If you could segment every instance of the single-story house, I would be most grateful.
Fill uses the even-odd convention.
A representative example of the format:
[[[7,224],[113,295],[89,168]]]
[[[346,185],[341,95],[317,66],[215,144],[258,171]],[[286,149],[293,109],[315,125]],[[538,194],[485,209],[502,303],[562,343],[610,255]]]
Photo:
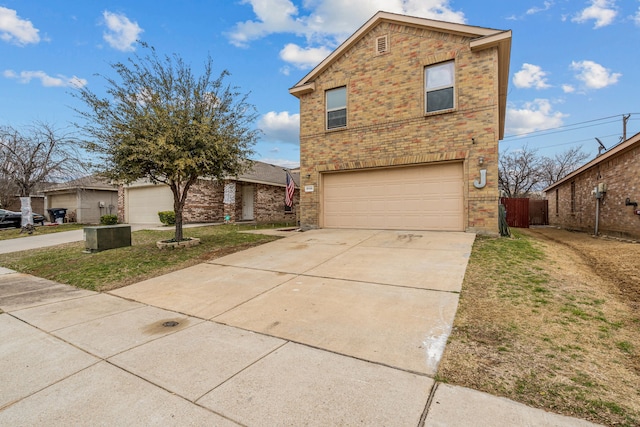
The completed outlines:
[[[388,229],[473,231],[498,234],[498,142],[504,134],[512,32],[382,12],[378,12],[334,51],[288,91],[300,101],[301,221],[302,228],[373,228]]]
[[[549,210],[549,224],[572,230],[596,232],[596,220],[598,233],[621,237],[640,239],[640,132],[602,154],[555,183],[544,190],[548,200]]]
[[[118,191],[117,186],[104,179],[91,175],[63,183],[49,185],[43,192],[45,196],[44,211],[45,216],[48,216],[47,209],[62,208],[67,210],[65,221],[87,224],[98,224],[102,215],[117,214]]]
[[[202,178],[189,190],[183,213],[185,223],[208,222],[222,222],[253,221],[261,223],[276,222],[288,222],[297,223],[299,172],[290,172],[296,187],[291,208],[285,206],[286,175],[288,170],[282,167],[253,160],[253,166],[249,171],[236,177],[228,177],[224,181]],[[158,212],[165,211],[173,211],[173,195],[169,187],[163,184],[155,184],[145,181],[140,181],[119,187],[118,208],[119,221],[132,224],[160,224]]]

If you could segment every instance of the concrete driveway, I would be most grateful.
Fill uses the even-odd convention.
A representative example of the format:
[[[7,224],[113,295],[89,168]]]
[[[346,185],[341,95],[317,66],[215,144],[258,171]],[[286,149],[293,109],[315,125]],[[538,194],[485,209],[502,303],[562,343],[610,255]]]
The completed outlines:
[[[316,230],[303,233],[289,232],[287,238],[103,294],[85,291],[10,272],[0,276],[0,336],[0,425],[238,425],[421,425],[590,425],[467,389],[437,384],[433,380],[456,310],[459,293],[474,235],[463,233],[405,232],[350,230]]]

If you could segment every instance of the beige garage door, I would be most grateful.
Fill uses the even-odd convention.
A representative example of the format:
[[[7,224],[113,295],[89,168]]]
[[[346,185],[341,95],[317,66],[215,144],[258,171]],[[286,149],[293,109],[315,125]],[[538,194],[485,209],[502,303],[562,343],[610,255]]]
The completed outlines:
[[[323,200],[324,228],[350,228],[463,231],[463,176],[462,163],[445,164],[369,170],[356,172],[328,173],[323,176]]]
[[[64,208],[68,210],[75,210],[77,207],[77,195],[74,191],[73,193],[51,194],[48,195],[48,208]]]
[[[153,186],[126,188],[125,203],[126,219],[128,223],[137,224],[161,224],[157,212],[164,211],[173,210],[173,196],[171,191],[167,185],[155,185]]]

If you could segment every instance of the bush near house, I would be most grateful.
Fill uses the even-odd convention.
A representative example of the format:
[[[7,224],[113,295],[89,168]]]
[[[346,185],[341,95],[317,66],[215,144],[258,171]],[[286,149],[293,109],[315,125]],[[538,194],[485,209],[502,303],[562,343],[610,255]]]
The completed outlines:
[[[100,217],[100,224],[103,225],[114,225],[118,223],[117,215],[111,215],[107,214]]]
[[[174,211],[161,211],[157,213],[161,222],[161,223],[167,226],[171,225],[175,225],[176,220]]]

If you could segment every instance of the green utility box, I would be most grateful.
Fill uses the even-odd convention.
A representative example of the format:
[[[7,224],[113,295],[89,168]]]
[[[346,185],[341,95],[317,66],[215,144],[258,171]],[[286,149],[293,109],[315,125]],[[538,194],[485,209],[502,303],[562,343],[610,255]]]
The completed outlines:
[[[100,226],[84,227],[85,253],[91,253],[121,247],[131,246],[131,225],[110,225],[106,226]]]

